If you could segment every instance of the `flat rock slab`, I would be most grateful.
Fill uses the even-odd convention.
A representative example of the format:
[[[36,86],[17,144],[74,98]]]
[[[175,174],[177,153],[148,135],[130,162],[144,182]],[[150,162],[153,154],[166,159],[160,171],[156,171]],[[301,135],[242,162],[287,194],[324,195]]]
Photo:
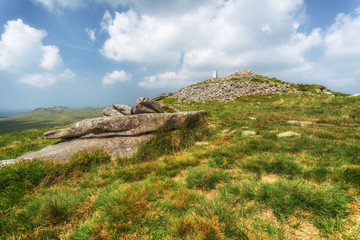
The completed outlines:
[[[242,135],[246,136],[255,135],[256,135],[256,132],[254,131],[242,131]]]
[[[278,134],[277,135],[278,138],[287,137],[297,136],[301,136],[302,135],[292,131],[286,131],[288,132],[285,132]]]
[[[161,113],[129,115],[116,116],[95,118],[91,119],[86,119],[76,123],[72,126],[68,128],[50,131],[44,133],[45,138],[52,139],[65,139],[79,137],[87,138],[96,137],[103,137],[108,134],[119,136],[137,136],[154,132],[161,127],[165,127],[169,130],[175,130],[181,128],[187,120],[195,122],[204,117],[208,113],[205,111],[191,111],[189,112],[167,113]]]
[[[139,136],[131,137],[114,137],[104,138],[80,139],[76,139],[61,141],[55,144],[46,147],[38,151],[34,152],[30,152],[23,155],[17,159],[34,159],[32,158],[47,160],[51,160],[64,161],[70,159],[73,154],[85,150],[105,150],[110,154],[112,158],[121,157],[128,157],[136,153],[140,145],[145,143],[151,139],[155,135],[151,134]]]
[[[311,125],[312,123],[313,122],[305,121],[300,121],[294,120],[290,120],[286,122],[290,124],[306,125]]]

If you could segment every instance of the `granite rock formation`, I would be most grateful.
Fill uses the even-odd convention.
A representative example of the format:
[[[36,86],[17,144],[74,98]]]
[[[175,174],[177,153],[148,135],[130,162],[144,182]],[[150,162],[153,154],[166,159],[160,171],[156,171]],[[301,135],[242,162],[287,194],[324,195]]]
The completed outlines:
[[[132,114],[124,114],[129,112],[128,107],[114,105],[114,109],[119,109],[119,115],[109,116],[83,120],[78,122],[67,128],[50,131],[44,133],[44,137],[50,139],[61,139],[61,141],[50,146],[46,147],[39,151],[26,153],[18,159],[29,159],[36,158],[40,159],[64,161],[70,158],[72,154],[84,150],[105,150],[113,157],[128,157],[137,152],[139,146],[145,143],[155,136],[155,133],[160,127],[170,131],[179,129],[184,126],[187,121],[194,122],[202,120],[207,112],[203,111],[180,112],[170,113],[159,113],[162,109],[163,105],[147,98],[140,98],[135,106],[140,107],[135,109],[142,109],[140,106],[158,112],[154,113],[145,113],[141,111],[141,114],[133,114],[139,111],[132,111]],[[122,109],[124,113],[120,112]]]

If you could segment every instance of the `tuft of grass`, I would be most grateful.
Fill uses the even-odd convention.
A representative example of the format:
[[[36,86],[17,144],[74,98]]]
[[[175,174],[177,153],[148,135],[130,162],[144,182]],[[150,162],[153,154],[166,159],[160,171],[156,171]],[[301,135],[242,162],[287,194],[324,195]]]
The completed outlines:
[[[70,166],[79,170],[88,171],[92,166],[108,162],[111,160],[111,156],[105,151],[101,150],[94,150],[88,151],[84,150],[86,151],[81,151],[77,153],[75,153],[69,161],[68,163]]]
[[[360,168],[358,167],[347,167],[341,174],[341,175],[340,179],[346,182],[353,184],[353,186],[359,190],[360,192]]]
[[[214,169],[210,169],[205,167],[196,167],[198,168],[191,169],[188,174],[186,178],[187,186],[189,188],[195,188],[207,190],[214,189],[218,183],[228,181],[228,176],[223,171]]]
[[[235,159],[233,154],[228,152],[231,149],[216,149],[211,152],[211,156],[212,160],[210,162],[210,166],[214,167],[218,167],[224,169],[228,169],[233,168],[233,167],[235,163]]]
[[[255,198],[256,199],[265,203],[272,209],[276,217],[280,219],[285,219],[292,215],[295,211],[299,209],[312,212],[314,214],[323,217],[334,218],[347,216],[349,213],[346,205],[352,200],[351,196],[344,190],[337,186],[322,185],[320,189],[315,186],[308,184],[292,182],[278,181],[279,182],[268,184],[261,184],[258,193]]]

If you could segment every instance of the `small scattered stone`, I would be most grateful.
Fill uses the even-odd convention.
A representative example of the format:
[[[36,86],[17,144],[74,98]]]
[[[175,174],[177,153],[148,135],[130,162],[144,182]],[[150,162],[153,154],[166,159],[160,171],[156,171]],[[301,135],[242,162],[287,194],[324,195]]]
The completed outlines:
[[[229,129],[224,129],[221,133],[221,134],[225,134],[229,132]]]
[[[252,135],[256,135],[256,132],[254,131],[242,131],[242,135],[247,136]]]
[[[250,120],[256,120],[258,118],[254,117],[249,117]]]
[[[302,135],[295,132],[289,131],[285,132],[282,133],[278,134],[277,133],[277,137],[281,138],[282,137],[287,137],[296,136],[300,136]]]
[[[195,145],[198,146],[209,145],[209,143],[207,142],[196,142]]]
[[[287,123],[292,124],[306,125],[310,125],[313,123],[309,121],[304,121],[290,120],[291,121],[287,121]]]
[[[237,132],[237,130],[233,130],[227,134],[231,135]]]
[[[216,129],[216,125],[212,124],[208,124],[208,127],[211,129]]]
[[[242,129],[248,129],[250,127],[242,127]]]

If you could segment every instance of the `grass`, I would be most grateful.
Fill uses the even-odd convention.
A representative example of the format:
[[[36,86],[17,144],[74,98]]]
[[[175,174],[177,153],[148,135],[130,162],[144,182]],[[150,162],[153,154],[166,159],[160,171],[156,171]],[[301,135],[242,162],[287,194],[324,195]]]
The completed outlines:
[[[38,161],[22,162],[0,169],[0,239],[230,239],[357,239],[360,234],[359,222],[360,210],[360,178],[359,115],[357,110],[360,102],[360,98],[302,94],[245,96],[229,102],[179,103],[169,97],[163,101],[180,110],[190,110],[207,109],[206,121],[217,126],[215,130],[209,131],[205,122],[195,125],[189,122],[184,129],[170,133],[162,129],[158,131],[156,138],[142,147],[140,153],[132,157],[110,161],[105,152],[79,153],[67,162],[55,163]],[[43,129],[0,135],[2,157],[15,156],[25,149],[9,154],[10,150],[34,142],[33,149],[52,142],[40,142]],[[278,139],[277,133],[293,130],[302,136]],[[312,125],[291,125],[288,120],[311,121]],[[256,136],[242,136],[244,130],[256,131]],[[194,145],[197,141],[207,142],[205,145]]]

